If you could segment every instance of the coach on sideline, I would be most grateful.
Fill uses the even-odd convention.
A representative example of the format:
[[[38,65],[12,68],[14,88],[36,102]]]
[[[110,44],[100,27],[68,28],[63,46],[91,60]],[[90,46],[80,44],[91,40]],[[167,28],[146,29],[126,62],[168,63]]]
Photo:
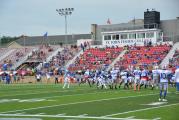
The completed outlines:
[[[179,66],[177,66],[177,69],[175,71],[175,79],[177,90],[178,92],[179,90]]]

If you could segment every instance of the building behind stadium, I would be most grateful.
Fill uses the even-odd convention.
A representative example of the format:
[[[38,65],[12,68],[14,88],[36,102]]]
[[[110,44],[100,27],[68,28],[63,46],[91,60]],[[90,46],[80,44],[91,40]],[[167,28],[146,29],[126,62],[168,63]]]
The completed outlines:
[[[43,43],[56,44],[76,44],[78,40],[83,41],[91,39],[93,41],[92,44],[99,45],[116,45],[137,44],[136,41],[143,43],[146,39],[148,41],[153,40],[152,37],[155,37],[155,42],[170,41],[176,42],[179,41],[179,17],[174,18],[176,19],[164,20],[160,20],[160,12],[155,11],[154,9],[150,10],[147,9],[144,13],[144,19],[134,19],[126,23],[101,25],[93,24],[91,26],[91,34],[90,32],[86,34],[75,34],[67,35],[67,40],[65,40],[65,35],[60,35],[48,36],[48,40],[43,40],[43,36],[38,36],[26,37],[25,41],[25,45],[24,43],[24,39],[22,38],[16,41],[18,44],[28,46],[34,45],[38,45]],[[166,13],[161,13],[164,14]]]

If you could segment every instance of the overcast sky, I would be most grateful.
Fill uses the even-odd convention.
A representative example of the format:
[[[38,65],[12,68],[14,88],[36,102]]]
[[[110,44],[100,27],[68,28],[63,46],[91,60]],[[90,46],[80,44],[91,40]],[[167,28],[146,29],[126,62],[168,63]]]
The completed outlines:
[[[24,34],[30,36],[38,36],[42,35],[46,32],[48,32],[48,35],[54,35],[65,34],[65,26],[64,17],[57,14],[56,9],[59,8],[69,8],[73,7],[75,9],[72,15],[67,18],[68,22],[68,33],[73,34],[86,33],[90,33],[91,29],[91,24],[106,24],[108,18],[110,18],[112,24],[122,23],[127,22],[135,17],[136,19],[141,18],[143,19],[143,13],[147,8],[151,9],[153,8],[161,13],[161,20],[170,19],[174,19],[179,16],[179,0],[0,0],[0,36],[18,36]]]

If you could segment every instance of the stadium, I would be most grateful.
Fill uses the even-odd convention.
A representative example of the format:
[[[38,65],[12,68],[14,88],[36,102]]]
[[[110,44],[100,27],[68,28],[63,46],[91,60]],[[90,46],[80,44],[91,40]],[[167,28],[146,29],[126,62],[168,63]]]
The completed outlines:
[[[72,120],[96,120],[100,119],[107,120],[178,120],[179,102],[179,18],[168,20],[160,20],[160,12],[153,9],[151,10],[147,9],[144,13],[144,19],[134,19],[126,23],[116,24],[111,24],[109,20],[106,25],[91,24],[91,29],[90,34],[82,34],[60,35],[48,36],[46,32],[43,36],[21,36],[16,40],[0,48],[0,120]]]

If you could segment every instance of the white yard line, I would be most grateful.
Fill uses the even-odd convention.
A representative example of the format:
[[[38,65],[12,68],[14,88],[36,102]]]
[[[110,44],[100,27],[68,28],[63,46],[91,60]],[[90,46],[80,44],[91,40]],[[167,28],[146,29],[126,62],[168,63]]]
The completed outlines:
[[[57,114],[57,116],[65,116],[66,114],[67,113],[63,113],[61,114]]]
[[[113,92],[111,91],[105,91],[101,92],[97,92],[85,93],[78,94],[64,95],[58,96],[60,95],[56,96],[44,97],[37,98],[27,99],[0,99],[0,104],[3,104],[9,102],[7,103],[12,102],[20,102],[32,100],[37,99],[48,99],[50,100],[45,100],[46,101],[57,101],[55,100],[51,100],[49,99],[51,98],[58,98],[72,96],[88,95],[91,94],[104,93]]]
[[[29,114],[20,115],[18,114],[0,114],[0,116],[16,117],[40,117],[55,118],[71,118],[86,119],[95,119],[110,120],[148,120],[146,119],[141,119],[127,118],[120,118],[106,117],[102,117],[88,116],[65,116],[59,115],[61,116],[57,115],[43,115],[33,114],[35,115]]]
[[[160,120],[162,118],[159,117],[157,118],[151,119],[154,120]]]
[[[103,93],[107,93],[111,92],[115,93],[126,92],[126,93],[131,91],[122,90],[117,92],[109,91],[102,91],[98,92],[100,91],[97,92],[97,91],[89,93],[84,93],[76,94],[64,95],[58,96],[60,95],[56,96],[45,97],[35,98],[31,98],[34,99],[43,99],[56,98],[66,97],[71,96],[76,96],[80,95],[78,96],[83,95],[92,94]],[[13,99],[10,101],[7,102],[14,102],[22,99]],[[49,101],[56,101],[54,100],[46,100]],[[28,99],[23,99],[26,100],[30,100]],[[4,102],[0,102],[1,103],[6,103]],[[1,100],[1,99],[0,98],[0,100]]]
[[[24,95],[24,96],[29,95],[39,94],[46,93],[61,93],[71,91],[75,91],[86,90],[84,89],[76,89],[66,90],[60,91],[61,89],[52,91],[40,92],[36,92],[30,93],[20,94],[16,94],[8,95],[0,96],[1,98],[4,97],[9,97],[13,96]]]
[[[131,118],[129,119],[134,118],[137,116],[130,116],[125,118]]]
[[[70,91],[74,91],[72,92],[77,91],[81,91],[86,90],[86,88],[82,89],[77,89],[79,88],[75,89],[77,88],[73,89],[69,89],[71,90],[67,89],[64,90],[62,89],[52,91],[40,92],[26,93],[22,94],[18,94],[6,95],[0,96],[0,98],[5,97],[11,97],[21,95],[25,95],[23,96],[30,95],[38,94],[47,93],[62,93]],[[90,90],[98,90],[96,89],[87,89]],[[121,90],[119,91],[116,92],[124,91],[127,91],[125,90]],[[115,92],[116,91],[109,91],[111,92]],[[109,92],[107,91],[102,91],[105,92]],[[60,91],[61,90],[63,91]]]
[[[62,104],[55,105],[45,106],[40,107],[30,108],[24,109],[11,111],[1,112],[0,113],[5,113],[14,112],[18,112],[22,111],[23,113],[23,111],[32,110],[38,109],[49,108],[54,107],[65,106],[79,104],[87,103],[96,102],[105,101],[119,99],[131,98],[140,97],[147,96],[156,95],[159,93],[155,94],[157,93],[153,94],[149,94],[141,95],[132,96],[122,97],[117,97],[105,99],[92,100],[88,101],[77,102]]]
[[[141,109],[135,110],[124,112],[112,114],[106,115],[101,117],[109,117],[118,115],[131,113],[143,111],[147,110],[156,109],[164,107],[175,106],[175,105],[179,105],[179,103],[175,103],[175,104],[164,105],[162,106],[152,107]]]

